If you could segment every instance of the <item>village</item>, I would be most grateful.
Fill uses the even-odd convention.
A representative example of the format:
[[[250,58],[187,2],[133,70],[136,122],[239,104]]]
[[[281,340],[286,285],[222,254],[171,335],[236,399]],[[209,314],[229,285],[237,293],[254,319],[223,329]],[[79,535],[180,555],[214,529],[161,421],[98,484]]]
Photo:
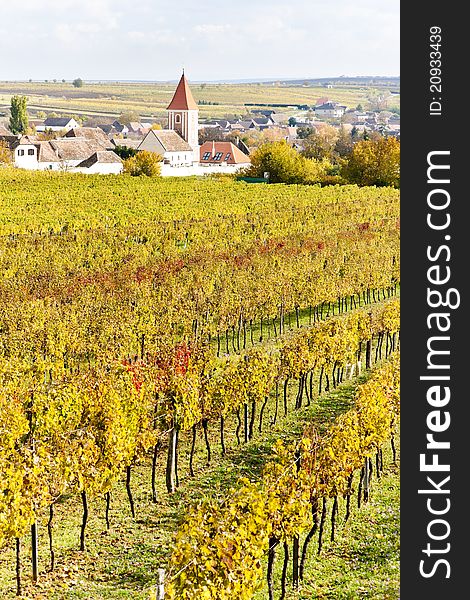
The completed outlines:
[[[141,151],[153,152],[162,158],[160,172],[161,176],[184,176],[212,174],[234,174],[250,166],[250,154],[260,142],[284,140],[301,153],[304,149],[306,137],[319,133],[330,127],[356,138],[375,132],[385,136],[400,137],[400,118],[398,114],[384,110],[364,110],[362,106],[351,108],[323,97],[314,105],[247,106],[247,115],[243,118],[199,119],[199,105],[195,101],[184,71],[167,108],[167,118],[163,129],[160,123],[132,121],[123,123],[116,119],[111,122],[80,123],[75,117],[51,116],[41,119],[30,119],[29,123],[32,133],[15,134],[8,130],[8,121],[0,122],[0,143],[11,151],[14,166],[22,169],[63,171],[94,174],[120,174],[123,170],[123,158]]]

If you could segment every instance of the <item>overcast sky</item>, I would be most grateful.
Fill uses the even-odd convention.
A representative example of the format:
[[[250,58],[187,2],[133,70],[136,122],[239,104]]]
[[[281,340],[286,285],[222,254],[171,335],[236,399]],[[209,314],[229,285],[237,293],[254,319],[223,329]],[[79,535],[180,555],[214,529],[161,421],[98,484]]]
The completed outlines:
[[[258,78],[297,78],[366,75],[399,75],[399,0],[231,0],[72,0],[0,0],[0,80],[74,78],[110,80],[129,79],[164,81],[177,79],[183,65],[190,80],[207,80]]]

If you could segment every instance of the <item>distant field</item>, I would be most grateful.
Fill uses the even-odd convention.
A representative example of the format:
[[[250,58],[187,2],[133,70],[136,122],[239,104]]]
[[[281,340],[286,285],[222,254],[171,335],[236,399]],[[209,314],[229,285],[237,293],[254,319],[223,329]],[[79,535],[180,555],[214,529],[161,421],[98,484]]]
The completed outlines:
[[[71,83],[50,83],[0,82],[0,110],[8,107],[12,95],[19,94],[28,96],[28,104],[32,112],[38,110],[68,114],[83,114],[88,115],[99,114],[114,116],[130,110],[137,112],[140,116],[149,118],[166,116],[165,110],[172,97],[176,84],[148,83],[87,83],[81,88],[75,89]],[[220,117],[227,115],[242,115],[246,112],[245,103],[278,103],[315,104],[318,99],[325,98],[343,103],[351,109],[361,103],[366,108],[370,96],[377,90],[392,89],[396,91],[396,87],[348,83],[334,85],[331,89],[318,85],[306,86],[281,83],[273,84],[197,84],[190,85],[196,101],[216,103],[200,105],[200,118]],[[399,107],[399,94],[395,93],[390,98],[389,107]]]

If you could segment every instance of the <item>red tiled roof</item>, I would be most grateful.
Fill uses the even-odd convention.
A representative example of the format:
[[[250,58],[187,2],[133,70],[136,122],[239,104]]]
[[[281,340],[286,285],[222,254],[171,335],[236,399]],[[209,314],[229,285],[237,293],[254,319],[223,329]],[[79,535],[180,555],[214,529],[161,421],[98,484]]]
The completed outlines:
[[[186,78],[184,72],[179,82],[173,97],[167,109],[168,110],[182,110],[199,109],[193,97]]]
[[[250,158],[236,146],[232,142],[212,141],[207,141],[200,146],[200,162],[205,164],[226,162],[228,164],[241,164],[250,162]],[[214,158],[217,153],[221,153],[221,157],[215,162]],[[205,153],[211,153],[208,159],[202,160]],[[226,159],[228,153],[230,153],[230,157]]]

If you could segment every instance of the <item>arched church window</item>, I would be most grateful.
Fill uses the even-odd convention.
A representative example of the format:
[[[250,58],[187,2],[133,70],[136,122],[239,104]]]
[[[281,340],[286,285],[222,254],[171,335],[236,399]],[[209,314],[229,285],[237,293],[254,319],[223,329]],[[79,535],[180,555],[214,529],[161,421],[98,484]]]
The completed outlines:
[[[175,121],[176,123],[180,123],[181,121],[181,115],[177,114],[175,117]]]

